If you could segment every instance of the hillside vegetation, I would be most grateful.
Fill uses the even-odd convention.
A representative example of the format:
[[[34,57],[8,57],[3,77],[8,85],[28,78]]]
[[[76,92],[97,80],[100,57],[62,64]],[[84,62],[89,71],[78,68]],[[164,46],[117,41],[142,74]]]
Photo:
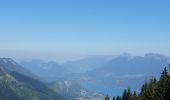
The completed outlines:
[[[142,85],[141,90],[139,93],[135,91],[134,92],[129,88],[125,90],[124,91],[122,95],[122,96],[113,97],[113,99],[111,100],[170,100],[170,75],[168,69],[167,71],[167,67],[165,67],[162,72],[160,77],[158,81],[155,77],[151,78],[147,83],[147,81]],[[109,100],[109,97],[107,96],[102,100]],[[169,71],[170,69],[170,64],[169,66]]]

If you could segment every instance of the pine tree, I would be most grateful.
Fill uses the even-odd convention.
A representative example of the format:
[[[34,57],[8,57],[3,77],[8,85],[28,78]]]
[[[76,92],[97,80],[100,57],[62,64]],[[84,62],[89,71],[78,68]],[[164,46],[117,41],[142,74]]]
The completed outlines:
[[[161,75],[160,79],[157,81],[155,77],[150,78],[150,80],[145,82],[145,84],[143,84],[140,92],[139,95],[135,91],[132,93],[130,88],[124,90],[123,94],[122,95],[122,96],[113,97],[113,99],[111,100],[170,100],[170,76],[168,71],[166,67],[165,67],[162,72]],[[109,100],[108,96],[106,96],[104,100]],[[170,64],[169,66],[169,72],[170,70]]]
[[[109,97],[110,96],[106,96],[103,100],[110,100]]]
[[[132,94],[130,88],[126,89],[128,90],[125,89],[123,93],[122,100],[132,100]]]
[[[116,99],[115,95],[112,100],[116,100]]]
[[[116,100],[122,100],[120,96],[118,96],[117,95]]]
[[[138,100],[138,96],[136,91],[134,91],[132,98],[132,100]]]
[[[170,94],[169,96],[170,92],[170,77],[166,68],[167,67],[165,67],[161,74],[161,75],[160,79],[158,83],[158,87],[157,91],[161,94],[159,94],[161,98],[161,100],[170,100]]]

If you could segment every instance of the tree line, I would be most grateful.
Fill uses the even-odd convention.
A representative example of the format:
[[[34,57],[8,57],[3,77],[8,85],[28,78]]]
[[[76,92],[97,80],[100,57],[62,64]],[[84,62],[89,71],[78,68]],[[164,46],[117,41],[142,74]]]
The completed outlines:
[[[116,96],[111,99],[108,97],[110,96],[106,96],[103,100],[170,100],[170,73],[169,75],[170,71],[170,65],[167,67],[166,67],[162,70],[160,78],[158,80],[154,77],[153,77],[148,81],[145,82],[142,86],[140,92],[133,91],[129,88],[124,90],[123,94],[121,95],[123,96]]]

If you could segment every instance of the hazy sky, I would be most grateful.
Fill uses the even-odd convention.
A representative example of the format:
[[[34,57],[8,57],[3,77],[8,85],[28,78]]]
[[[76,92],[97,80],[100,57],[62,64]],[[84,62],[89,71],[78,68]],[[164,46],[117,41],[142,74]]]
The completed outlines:
[[[165,54],[170,55],[170,0],[0,0],[0,53],[1,57],[11,57],[30,58],[28,57],[36,58],[55,59],[62,60],[68,58],[77,57],[85,55],[112,55],[119,54],[124,52],[128,52],[137,55],[141,55],[148,52],[153,52]]]

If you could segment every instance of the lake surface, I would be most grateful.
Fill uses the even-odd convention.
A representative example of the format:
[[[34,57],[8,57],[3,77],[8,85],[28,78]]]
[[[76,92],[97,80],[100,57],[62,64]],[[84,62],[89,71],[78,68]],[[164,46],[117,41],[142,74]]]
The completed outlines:
[[[124,90],[124,88],[111,88],[96,84],[88,82],[82,82],[84,83],[80,83],[82,87],[83,87],[88,90],[91,91],[97,92],[105,95],[114,96],[120,96]]]

